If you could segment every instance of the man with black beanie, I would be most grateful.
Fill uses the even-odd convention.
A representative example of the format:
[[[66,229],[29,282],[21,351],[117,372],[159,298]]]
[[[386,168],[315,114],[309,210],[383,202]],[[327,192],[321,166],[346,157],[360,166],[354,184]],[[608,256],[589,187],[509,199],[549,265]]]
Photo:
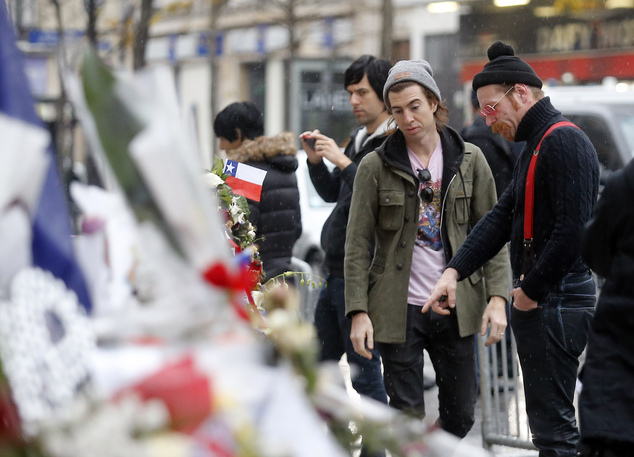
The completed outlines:
[[[513,47],[497,41],[488,50],[489,63],[472,79],[482,113],[491,129],[510,141],[527,141],[513,172],[511,182],[492,211],[477,224],[450,262],[424,307],[423,313],[430,308],[441,314],[449,314],[447,307],[465,306],[455,300],[456,283],[468,276],[510,241],[514,287],[512,291],[511,326],[515,336],[524,379],[527,411],[533,439],[541,457],[571,457],[576,455],[576,445],[579,438],[573,402],[579,357],[586,345],[589,325],[593,315],[596,289],[590,272],[580,256],[581,237],[584,225],[591,217],[598,193],[599,168],[595,150],[585,134],[567,121],[542,92],[542,81],[527,63],[514,55]]]

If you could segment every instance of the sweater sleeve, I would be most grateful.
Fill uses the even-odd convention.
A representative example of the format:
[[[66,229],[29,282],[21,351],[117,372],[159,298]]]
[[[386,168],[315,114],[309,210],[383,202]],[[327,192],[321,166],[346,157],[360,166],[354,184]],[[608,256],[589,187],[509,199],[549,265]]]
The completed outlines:
[[[513,183],[512,181],[493,209],[480,219],[462,245],[446,266],[458,270],[460,280],[465,279],[501,251],[510,239],[514,202]]]
[[[340,177],[341,171],[338,167],[331,171],[329,170],[323,160],[316,164],[312,164],[307,160],[310,177],[315,189],[322,199],[327,202],[337,202],[339,194],[341,175]]]

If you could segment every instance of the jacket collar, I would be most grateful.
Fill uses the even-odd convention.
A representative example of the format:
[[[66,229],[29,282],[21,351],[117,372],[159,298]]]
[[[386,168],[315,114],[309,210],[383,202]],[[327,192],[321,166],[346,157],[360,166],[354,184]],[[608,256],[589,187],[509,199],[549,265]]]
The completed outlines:
[[[452,127],[444,126],[439,133],[442,145],[444,166],[443,173],[443,189],[445,189],[452,177],[457,173],[464,156],[465,150],[464,143],[459,134]],[[403,133],[397,129],[394,133],[388,136],[386,141],[377,149],[377,153],[385,163],[410,175],[414,176],[407,153],[407,149]]]
[[[295,137],[291,132],[285,132],[271,137],[262,136],[258,137],[253,140],[246,139],[239,148],[227,152],[227,158],[240,162],[259,162],[270,161],[276,157],[281,156],[296,156]]]

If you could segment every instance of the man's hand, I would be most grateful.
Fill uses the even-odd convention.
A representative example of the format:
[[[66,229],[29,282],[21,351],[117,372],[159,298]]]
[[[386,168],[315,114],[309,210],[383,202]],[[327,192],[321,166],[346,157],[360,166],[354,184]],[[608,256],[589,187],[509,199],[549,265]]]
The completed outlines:
[[[456,291],[458,274],[457,270],[448,267],[443,273],[433,289],[429,298],[426,302],[421,311],[424,313],[428,311],[431,307],[434,312],[444,315],[449,315],[450,311],[446,308],[455,308],[456,304]]]
[[[524,293],[522,289],[518,287],[512,290],[510,294],[513,298],[513,306],[519,310],[524,311],[529,311],[538,307],[538,302],[531,299]]]
[[[308,156],[309,161],[314,164],[318,163],[323,158],[329,161],[342,170],[352,163],[352,162],[341,150],[333,139],[320,133],[318,129],[311,132],[305,132],[301,134],[302,144]],[[314,148],[312,148],[308,145],[306,140],[310,138],[315,140]],[[311,158],[312,155],[315,159]]]
[[[322,157],[318,156],[315,150],[316,146],[316,139],[312,136],[320,133],[318,129],[313,131],[307,131],[302,133],[299,137],[302,143],[302,146],[307,155],[308,161],[312,164],[317,164],[322,161]]]
[[[482,318],[481,335],[485,335],[490,325],[490,331],[489,336],[485,342],[485,346],[489,346],[498,342],[503,339],[504,332],[507,326],[506,311],[506,301],[503,297],[497,296],[492,296],[485,310]]]
[[[374,349],[373,326],[368,314],[364,312],[359,312],[352,319],[351,333],[350,336],[355,352],[368,359],[372,359],[372,354],[369,350]]]

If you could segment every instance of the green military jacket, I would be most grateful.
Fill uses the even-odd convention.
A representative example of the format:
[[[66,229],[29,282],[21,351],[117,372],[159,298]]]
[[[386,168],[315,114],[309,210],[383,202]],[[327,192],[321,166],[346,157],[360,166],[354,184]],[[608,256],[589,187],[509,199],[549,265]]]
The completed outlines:
[[[344,271],[345,281],[346,315],[351,318],[358,311],[367,312],[373,324],[375,341],[387,343],[404,343],[406,335],[407,297],[414,244],[418,228],[420,205],[418,190],[419,183],[411,168],[403,135],[398,129],[382,146],[364,158],[358,168],[354,186],[346,238]],[[447,263],[465,239],[470,226],[475,225],[497,202],[494,179],[484,156],[477,146],[463,142],[455,130],[445,126],[440,133],[444,165],[441,193],[441,234]],[[490,297],[496,295],[508,299],[510,287],[510,269],[508,252],[506,246],[479,270],[457,284],[456,309],[461,337],[472,335],[480,330],[482,314]]]

